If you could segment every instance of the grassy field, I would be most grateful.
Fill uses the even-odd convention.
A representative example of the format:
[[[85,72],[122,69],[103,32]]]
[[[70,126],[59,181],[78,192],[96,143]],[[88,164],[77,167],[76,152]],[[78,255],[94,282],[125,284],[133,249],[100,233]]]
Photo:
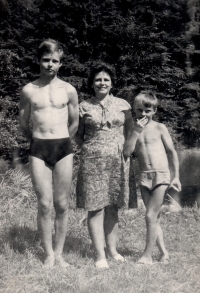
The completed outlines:
[[[128,212],[120,211],[120,221],[118,251],[126,257],[127,263],[119,264],[108,258],[110,268],[106,270],[98,270],[94,268],[94,254],[86,226],[78,224],[84,211],[78,211],[73,208],[70,209],[69,226],[64,252],[64,257],[72,266],[67,269],[61,269],[56,266],[52,269],[43,271],[42,266],[42,250],[37,233],[36,220],[37,204],[28,175],[19,169],[17,170],[8,170],[5,175],[0,175],[0,293],[58,293],[69,292],[96,293],[100,292],[146,293],[195,293],[200,292],[200,252],[199,248],[200,238],[200,211],[196,208],[185,208],[177,213],[170,213],[166,206],[162,211],[162,226],[164,230],[166,246],[170,254],[170,261],[168,265],[155,264],[150,266],[135,264],[144,249],[145,239],[145,232],[144,211],[143,207]],[[153,255],[155,263],[159,257],[156,247]],[[74,199],[72,198],[70,207],[74,207]]]

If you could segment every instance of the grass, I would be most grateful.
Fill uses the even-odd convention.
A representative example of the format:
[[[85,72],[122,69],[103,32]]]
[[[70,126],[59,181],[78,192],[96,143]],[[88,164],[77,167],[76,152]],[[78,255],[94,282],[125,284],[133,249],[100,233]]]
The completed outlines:
[[[5,174],[0,174],[0,293],[62,293],[66,292],[85,293],[95,292],[124,293],[193,293],[200,292],[200,282],[199,278],[200,268],[200,254],[199,250],[200,236],[200,212],[196,207],[190,208],[186,207],[177,213],[170,213],[165,206],[162,211],[162,225],[164,232],[166,245],[170,254],[170,261],[168,265],[157,264],[150,266],[139,265],[135,263],[142,253],[145,242],[145,227],[144,216],[145,212],[142,207],[129,211],[120,211],[120,217],[118,249],[127,259],[127,263],[118,264],[110,259],[108,261],[110,266],[110,270],[98,270],[94,268],[94,254],[86,226],[80,226],[79,221],[85,212],[74,209],[74,200],[72,195],[69,219],[69,227],[64,250],[64,257],[72,266],[68,269],[62,269],[55,267],[50,270],[42,270],[42,263],[43,252],[41,248],[36,226],[37,204],[29,177],[21,168],[16,170],[7,170]],[[155,261],[160,257],[156,248],[153,257]]]

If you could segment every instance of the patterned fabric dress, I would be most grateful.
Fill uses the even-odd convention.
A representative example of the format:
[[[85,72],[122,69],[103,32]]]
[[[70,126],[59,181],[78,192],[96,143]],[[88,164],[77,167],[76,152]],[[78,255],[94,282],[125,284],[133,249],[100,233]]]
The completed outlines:
[[[80,105],[80,117],[82,118],[85,129],[84,141],[81,148],[80,163],[77,182],[77,207],[91,211],[101,209],[106,206],[115,204],[119,207],[128,207],[129,201],[129,159],[125,163],[123,155],[124,133],[125,112],[131,108],[129,104],[124,100],[111,95],[100,101],[93,97],[87,101],[83,101]]]

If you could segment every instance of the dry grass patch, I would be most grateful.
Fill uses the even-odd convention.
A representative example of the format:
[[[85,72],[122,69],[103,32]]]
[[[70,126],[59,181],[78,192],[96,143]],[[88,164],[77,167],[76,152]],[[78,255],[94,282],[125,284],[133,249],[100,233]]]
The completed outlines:
[[[110,270],[98,270],[94,268],[93,259],[94,255],[86,225],[80,227],[79,223],[84,211],[70,210],[68,233],[64,249],[64,257],[72,266],[67,269],[61,269],[55,266],[52,270],[43,271],[42,266],[42,259],[43,253],[37,233],[36,221],[37,209],[37,203],[34,195],[29,177],[21,170],[10,170],[1,178],[0,187],[0,293],[6,293],[62,293],[66,292],[73,293],[101,293],[119,293],[170,293],[193,293],[200,292],[200,283],[199,279],[200,267],[200,255],[199,251],[200,235],[200,216],[198,208],[184,208],[180,213],[168,213],[168,208],[163,208],[161,225],[164,231],[166,245],[170,254],[170,260],[169,265],[156,264],[151,266],[136,264],[137,259],[141,256],[145,243],[145,228],[144,215],[145,211],[141,208],[126,212],[120,211],[120,223],[118,249],[126,258],[128,262],[119,264],[109,259]],[[156,262],[159,258],[156,247],[153,256]]]

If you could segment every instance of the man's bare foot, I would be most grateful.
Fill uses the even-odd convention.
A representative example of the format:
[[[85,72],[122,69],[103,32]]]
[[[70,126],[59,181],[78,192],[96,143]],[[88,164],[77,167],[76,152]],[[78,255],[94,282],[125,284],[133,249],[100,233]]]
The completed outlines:
[[[165,264],[169,264],[169,255],[167,254],[165,255],[163,255],[159,260],[160,263]]]
[[[66,268],[70,266],[70,264],[65,261],[62,256],[55,256],[55,261],[56,265],[57,265],[62,268]]]
[[[125,259],[122,255],[118,254],[116,255],[113,257],[112,257],[115,261],[124,262],[125,262]]]
[[[44,269],[49,269],[53,267],[55,262],[55,258],[54,255],[49,255],[49,257],[48,255],[44,261],[43,266]]]
[[[138,264],[142,264],[151,265],[153,264],[152,258],[148,258],[144,256],[142,256],[137,262]]]

